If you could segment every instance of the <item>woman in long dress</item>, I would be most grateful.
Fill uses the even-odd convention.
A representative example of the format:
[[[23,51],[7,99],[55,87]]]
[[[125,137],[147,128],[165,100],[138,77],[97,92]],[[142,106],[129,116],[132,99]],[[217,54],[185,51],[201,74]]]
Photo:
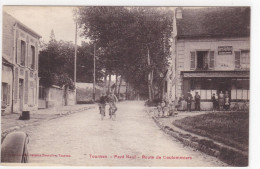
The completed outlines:
[[[224,102],[224,95],[222,91],[219,93],[219,109],[222,110],[223,110]]]

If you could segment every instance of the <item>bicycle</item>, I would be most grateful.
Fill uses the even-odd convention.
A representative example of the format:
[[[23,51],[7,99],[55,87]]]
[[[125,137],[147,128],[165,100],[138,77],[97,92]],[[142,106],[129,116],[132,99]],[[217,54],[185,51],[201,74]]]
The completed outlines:
[[[105,105],[100,105],[100,108],[101,120],[103,120],[105,116]]]

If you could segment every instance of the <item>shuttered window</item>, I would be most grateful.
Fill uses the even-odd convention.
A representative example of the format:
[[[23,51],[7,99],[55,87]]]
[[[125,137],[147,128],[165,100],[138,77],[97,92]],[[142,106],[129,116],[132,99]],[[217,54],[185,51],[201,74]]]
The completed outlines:
[[[25,66],[25,62],[26,52],[26,43],[23,41],[21,41],[21,57],[20,64],[24,66]]]
[[[241,67],[240,62],[240,53],[241,55],[240,51],[235,51],[235,68],[238,69]]]
[[[30,60],[29,64],[30,62],[30,67],[31,69],[35,69],[35,47],[31,45],[30,51],[29,56],[30,54],[30,59],[29,62]]]
[[[10,97],[11,99],[10,94],[11,90],[10,92],[11,88],[10,84],[8,84],[7,89],[7,105],[10,105]]]
[[[18,97],[18,82],[19,84],[18,79],[18,68],[15,68],[15,75],[14,88],[14,102],[17,103]]]
[[[195,69],[196,63],[195,65],[195,60],[196,56],[194,51],[192,52],[190,52],[190,69]]]
[[[17,47],[16,56],[16,60],[17,64],[21,64],[21,40],[17,40]]]
[[[209,68],[212,69],[214,68],[215,64],[215,60],[214,51],[210,51],[209,54]]]

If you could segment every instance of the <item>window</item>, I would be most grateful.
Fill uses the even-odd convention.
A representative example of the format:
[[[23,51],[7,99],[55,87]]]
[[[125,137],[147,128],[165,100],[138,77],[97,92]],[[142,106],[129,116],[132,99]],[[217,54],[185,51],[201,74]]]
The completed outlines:
[[[249,50],[242,50],[241,53],[241,68],[244,69],[249,69],[250,61],[250,55]]]
[[[26,43],[25,42],[21,40],[21,57],[20,64],[24,66],[25,66],[25,62],[26,50]]]
[[[190,54],[190,69],[193,70],[193,69],[200,70],[205,70],[214,69],[215,63],[215,56],[214,51],[191,51]]]
[[[31,49],[30,54],[30,63],[29,67],[32,69],[35,69],[35,47],[31,45],[31,47],[30,51]]]
[[[2,83],[2,98],[1,96],[2,105],[9,105],[10,103],[10,85],[7,83]]]
[[[239,51],[235,51],[235,68],[238,69],[249,69],[250,63],[250,54],[249,50],[243,50]]]
[[[231,91],[231,99],[234,100],[242,100],[246,101],[249,100],[250,97],[249,96],[250,91],[249,88],[249,80],[247,79],[233,79],[232,82],[233,83]]]

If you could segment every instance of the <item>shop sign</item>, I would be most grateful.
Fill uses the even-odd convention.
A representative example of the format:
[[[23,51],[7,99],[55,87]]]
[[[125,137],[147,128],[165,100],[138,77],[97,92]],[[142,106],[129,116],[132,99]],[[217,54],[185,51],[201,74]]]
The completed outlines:
[[[231,47],[233,46],[219,46],[218,49],[218,55],[232,55],[233,48]]]

